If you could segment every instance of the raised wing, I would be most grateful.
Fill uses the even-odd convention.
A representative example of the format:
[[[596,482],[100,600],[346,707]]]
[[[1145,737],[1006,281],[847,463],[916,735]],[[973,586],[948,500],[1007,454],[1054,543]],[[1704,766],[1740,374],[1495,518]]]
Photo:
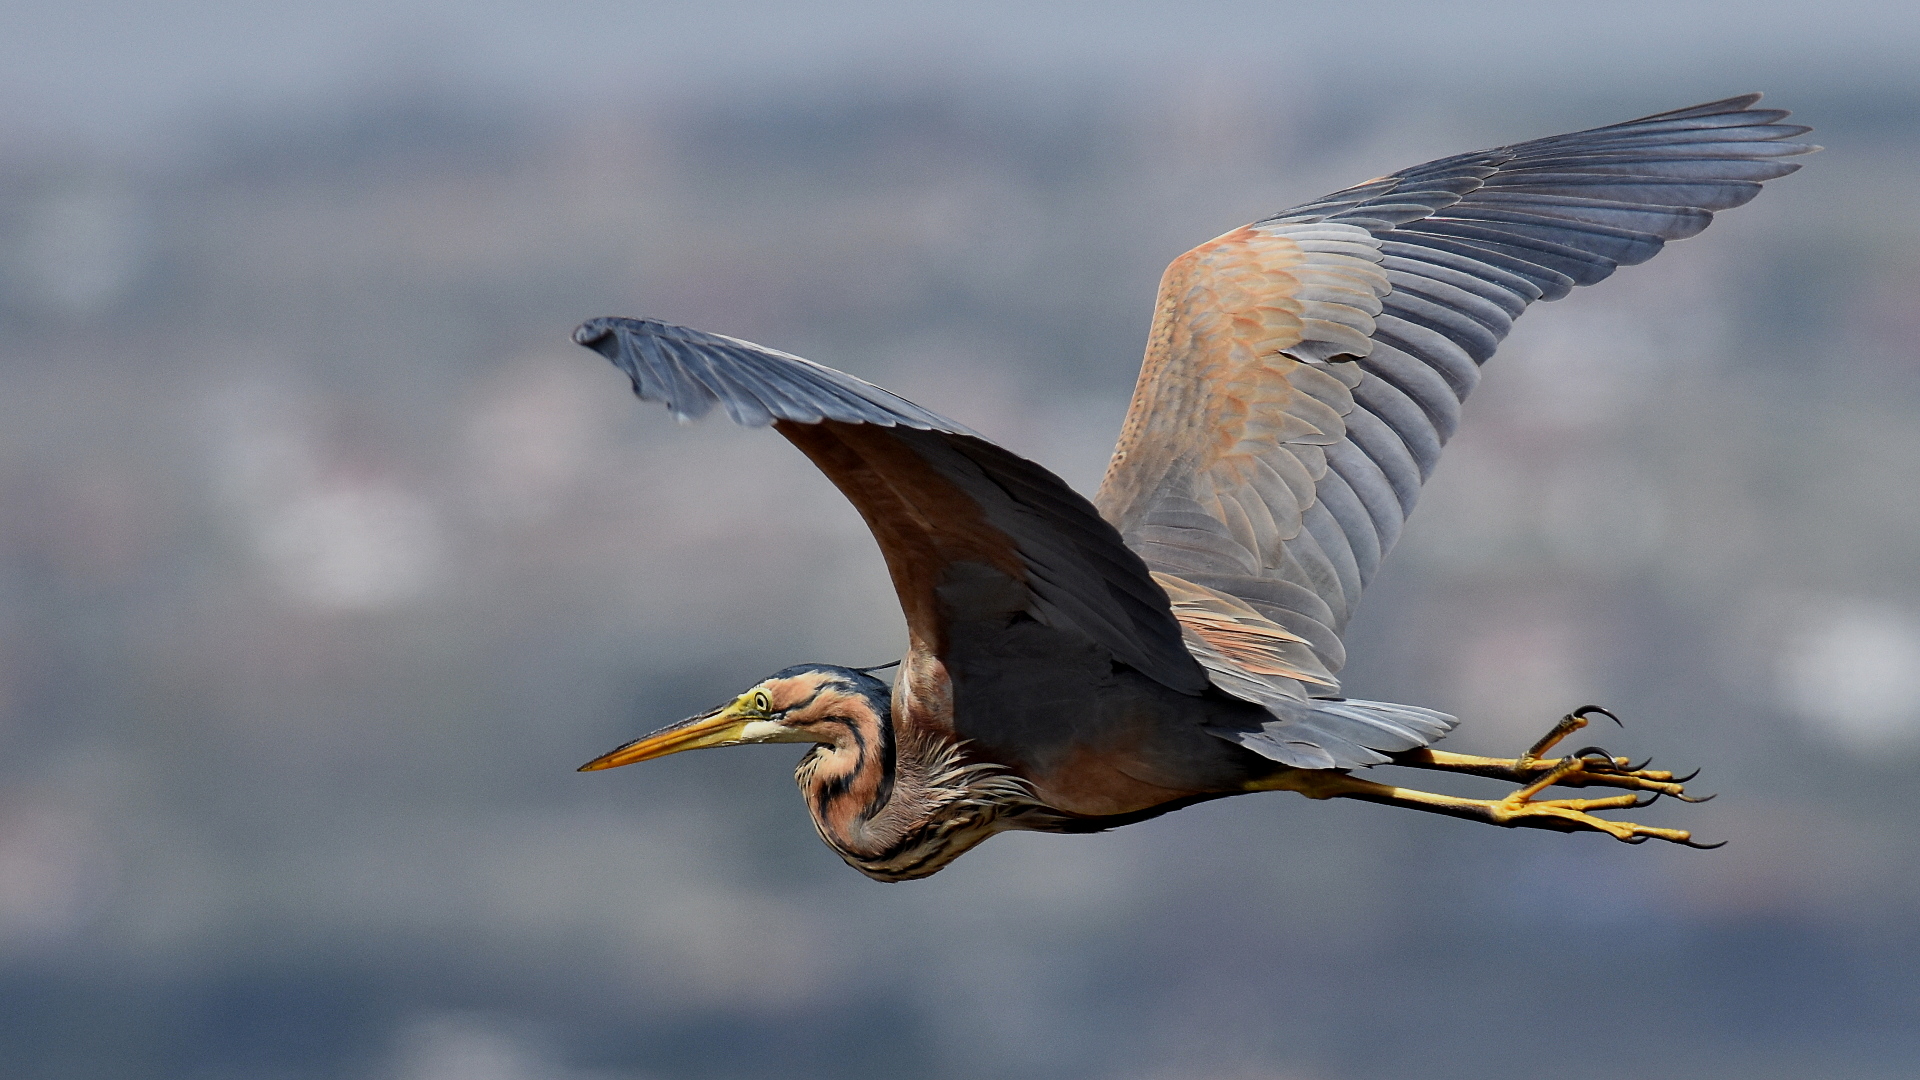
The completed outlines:
[[[1223,690],[1255,701],[1338,694],[1334,679],[1345,658],[1339,635],[1413,506],[1487,358],[1530,302],[1557,298],[1704,229],[1715,212],[1753,199],[1763,182],[1799,168],[1785,158],[1816,148],[1787,140],[1810,129],[1780,123],[1786,112],[1756,109],[1754,94],[1606,127],[1443,159],[1360,185],[1225,234],[1174,260],[1163,277],[1144,365],[1118,445],[1096,502],[1168,590],[1192,648]],[[1233,649],[1220,645],[1220,616],[1239,606],[1232,622]]]
[[[850,375],[748,342],[649,320],[602,317],[581,325],[574,340],[601,353],[629,375],[638,397],[666,403],[681,419],[702,417],[718,404],[742,426],[772,426],[807,454],[857,507],[882,549],[907,619],[913,652],[949,663],[952,651],[990,640],[1020,615],[1048,629],[1104,648],[1111,656],[1179,692],[1199,694],[1209,678],[1187,651],[1165,596],[1142,562],[1090,503],[1047,470],[1005,450],[964,427]]]

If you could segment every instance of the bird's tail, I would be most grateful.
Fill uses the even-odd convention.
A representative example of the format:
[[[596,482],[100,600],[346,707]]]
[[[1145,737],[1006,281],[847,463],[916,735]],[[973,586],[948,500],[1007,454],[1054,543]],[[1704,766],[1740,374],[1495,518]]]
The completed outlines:
[[[1210,732],[1284,764],[1309,769],[1353,768],[1386,763],[1392,754],[1427,746],[1445,736],[1459,723],[1455,717],[1433,710],[1401,704],[1347,699],[1272,700],[1264,704],[1274,718],[1256,728],[1208,728]]]

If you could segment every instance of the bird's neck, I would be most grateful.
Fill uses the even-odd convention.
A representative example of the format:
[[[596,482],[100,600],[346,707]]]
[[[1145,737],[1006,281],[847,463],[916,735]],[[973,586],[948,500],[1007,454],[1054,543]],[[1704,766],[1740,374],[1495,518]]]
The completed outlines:
[[[817,745],[800,764],[795,775],[821,837],[851,865],[876,880],[897,881],[928,876],[1004,826],[1008,817],[1037,807],[1026,784],[997,768],[965,762],[958,742],[913,728],[896,730],[889,711],[864,702],[835,717],[836,739],[831,745]]]

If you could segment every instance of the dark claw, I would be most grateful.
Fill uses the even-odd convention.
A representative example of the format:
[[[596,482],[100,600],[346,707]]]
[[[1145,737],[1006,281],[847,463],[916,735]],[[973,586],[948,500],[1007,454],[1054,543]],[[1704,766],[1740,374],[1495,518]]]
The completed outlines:
[[[1710,801],[1717,797],[1717,793],[1710,794],[1703,796],[1694,796],[1682,793],[1672,796],[1673,797],[1687,803],[1702,803]]]
[[[1681,777],[1676,777],[1670,782],[1681,784],[1689,782],[1699,775],[1700,769],[1696,768],[1693,772]]]
[[[1638,801],[1629,808],[1635,810],[1647,807],[1658,801],[1662,793],[1654,792],[1649,794],[1645,801]]]
[[[1700,850],[1711,850],[1724,847],[1729,841],[1722,841],[1717,843],[1707,844],[1698,843],[1690,839],[1683,841],[1684,845],[1693,848]]]
[[[1630,764],[1625,771],[1632,772],[1638,772],[1643,771],[1649,767],[1653,759],[1651,756],[1637,765]]]
[[[1603,766],[1605,772],[1614,772],[1616,768],[1614,756],[1600,746],[1589,746],[1583,748],[1570,756],[1576,759],[1581,759],[1587,768],[1593,769],[1597,766]]]
[[[1575,710],[1570,714],[1574,717],[1585,719],[1591,714],[1599,714],[1613,721],[1619,726],[1624,728],[1624,724],[1619,717],[1606,708],[1595,705],[1587,705]]]

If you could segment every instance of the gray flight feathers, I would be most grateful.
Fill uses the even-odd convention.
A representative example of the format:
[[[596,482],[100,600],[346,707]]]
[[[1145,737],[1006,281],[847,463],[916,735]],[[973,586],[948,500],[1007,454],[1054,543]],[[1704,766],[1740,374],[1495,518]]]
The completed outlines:
[[[589,320],[574,331],[573,340],[604,355],[630,378],[637,397],[666,404],[681,421],[703,418],[719,403],[737,425],[763,428],[778,419],[813,425],[829,420],[886,427],[899,426],[972,436],[972,430],[856,377],[792,355],[738,339],[647,319],[608,317]]]
[[[1754,109],[1760,95],[1750,94],[1619,124],[1436,160],[1266,218],[1261,225],[1319,223],[1356,224],[1373,236],[1391,289],[1382,299],[1369,349],[1353,359],[1368,375],[1355,389],[1356,412],[1348,416],[1348,439],[1327,451],[1332,468],[1319,493],[1347,539],[1363,586],[1393,542],[1459,420],[1460,405],[1478,381],[1479,371],[1527,305],[1606,278],[1615,268],[1651,259],[1667,241],[1692,236],[1708,226],[1714,211],[1740,205],[1755,197],[1763,182],[1800,168],[1786,158],[1819,148],[1789,140],[1811,129],[1782,122],[1786,111]],[[1322,547],[1339,537],[1316,528]]]
[[[1332,520],[1310,530],[1321,549],[1348,548],[1333,562],[1355,565],[1362,587],[1370,580],[1457,426],[1461,405],[1514,320],[1535,300],[1554,299],[1658,253],[1666,241],[1694,236],[1721,210],[1749,202],[1765,181],[1798,170],[1799,164],[1783,159],[1819,148],[1789,140],[1811,129],[1782,122],[1786,111],[1753,108],[1761,95],[1749,94],[1618,124],[1433,161],[1267,218],[1262,224],[1327,223],[1358,225],[1372,235],[1391,289],[1383,298],[1368,351],[1353,360],[1367,375],[1354,389],[1355,410],[1347,416],[1347,438],[1326,450],[1330,468],[1317,493]]]
[[[1572,286],[1597,283],[1619,266],[1648,260],[1668,241],[1692,236],[1706,227],[1715,211],[1742,205],[1759,193],[1761,182],[1794,172],[1800,164],[1781,159],[1819,149],[1790,139],[1811,129],[1782,123],[1787,111],[1752,108],[1761,96],[1755,93],[1604,127],[1435,160],[1272,216],[1258,224],[1332,222],[1362,226],[1382,243],[1383,254],[1409,259],[1414,273],[1429,265],[1465,274],[1525,302],[1562,297]],[[1469,302],[1462,322],[1435,327],[1471,338],[1471,321],[1504,336],[1502,319]],[[1461,286],[1517,316],[1510,301],[1443,274],[1431,279]]]

